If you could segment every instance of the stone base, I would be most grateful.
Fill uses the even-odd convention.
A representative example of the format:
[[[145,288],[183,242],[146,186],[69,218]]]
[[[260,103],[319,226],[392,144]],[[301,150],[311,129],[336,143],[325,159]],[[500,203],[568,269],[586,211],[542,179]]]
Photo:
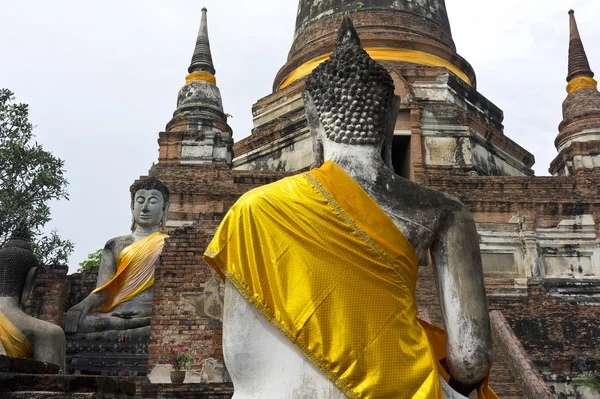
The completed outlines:
[[[58,365],[29,359],[12,357],[0,355],[0,373],[14,373],[37,374],[58,374],[60,369]]]
[[[234,391],[232,383],[208,384],[146,384],[139,386],[138,392],[137,396],[143,399],[167,398],[188,399],[230,399],[233,395]]]
[[[131,398],[135,395],[136,389],[135,384],[125,381],[119,381],[112,378],[96,376],[78,376],[0,373],[0,397],[10,399],[30,399],[35,398],[54,399],[89,398],[118,399]]]
[[[71,336],[67,335],[67,357],[66,362],[68,374],[98,375],[109,376],[144,376],[147,374],[148,362],[148,349],[149,339],[126,341],[122,341],[103,339],[86,339],[76,336]]]

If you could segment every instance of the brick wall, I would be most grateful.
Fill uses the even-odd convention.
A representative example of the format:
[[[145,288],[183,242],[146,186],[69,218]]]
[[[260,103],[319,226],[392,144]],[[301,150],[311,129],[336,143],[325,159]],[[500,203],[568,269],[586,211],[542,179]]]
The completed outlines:
[[[209,267],[202,259],[205,248],[225,214],[200,214],[195,225],[173,231],[166,242],[156,267],[153,303],[154,307],[151,328],[151,338],[149,362],[149,372],[157,364],[163,362],[159,357],[171,345],[180,343],[188,346],[198,359],[193,369],[200,371],[200,363],[203,359],[212,358],[222,362],[222,322],[206,317],[201,317],[188,299],[184,298],[182,294],[196,295],[204,291],[205,283],[211,276]]]
[[[500,310],[521,342],[538,369],[544,376],[547,381],[565,381],[578,374],[586,372],[598,374],[600,370],[600,347],[598,343],[598,331],[600,331],[600,302],[596,297],[600,292],[600,282],[591,282],[579,284],[574,280],[549,280],[545,281],[529,281],[527,296],[490,296],[490,310]]]
[[[25,311],[29,315],[58,325],[62,325],[62,316],[65,310],[65,300],[68,295],[69,289],[69,285],[66,276],[68,270],[68,266],[54,265],[44,266],[39,268],[36,281],[30,297],[27,303]]]
[[[67,277],[69,284],[69,294],[66,299],[67,303],[66,310],[79,303],[93,291],[96,287],[98,268],[94,268],[90,270],[72,274]]]
[[[67,275],[68,270],[68,266],[51,265],[49,266],[40,267],[31,295],[26,305],[25,311],[28,315],[62,326],[63,314],[86,297],[95,288],[97,275],[97,269],[71,275]]]

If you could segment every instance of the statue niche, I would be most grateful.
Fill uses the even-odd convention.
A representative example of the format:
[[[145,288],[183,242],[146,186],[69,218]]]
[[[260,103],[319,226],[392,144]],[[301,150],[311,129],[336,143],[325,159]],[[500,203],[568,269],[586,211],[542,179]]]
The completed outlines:
[[[205,259],[226,281],[223,316],[223,346],[225,362],[235,387],[234,399],[270,397],[309,397],[317,399],[379,397],[463,398],[477,387],[480,398],[495,398],[486,381],[491,365],[491,333],[477,233],[471,214],[458,200],[405,179],[393,173],[390,152],[395,120],[399,105],[389,73],[363,50],[357,33],[346,16],[339,31],[336,49],[328,60],[316,68],[307,81],[303,99],[314,146],[315,169],[248,192],[231,208],[205,252]],[[419,266],[430,254],[435,266],[446,332],[418,319],[415,292]]]
[[[125,342],[145,342],[149,341],[152,306],[155,263],[160,255],[167,235],[160,232],[160,228],[164,226],[169,206],[169,189],[156,177],[153,167],[149,177],[131,186],[132,234],[109,239],[103,249],[95,290],[68,311],[65,318],[64,327],[69,339],[69,352],[76,352],[93,346],[90,342],[98,341]],[[83,340],[87,342],[81,344],[75,349],[71,348],[71,341]],[[140,348],[131,350],[135,353],[140,353]]]
[[[31,234],[26,225],[22,223],[13,233],[10,238],[0,250],[0,348],[4,354],[14,357],[22,357],[55,364],[59,366],[61,370],[65,370],[65,335],[61,328],[54,324],[31,317],[24,313],[23,309],[31,293],[40,266],[30,244]]]

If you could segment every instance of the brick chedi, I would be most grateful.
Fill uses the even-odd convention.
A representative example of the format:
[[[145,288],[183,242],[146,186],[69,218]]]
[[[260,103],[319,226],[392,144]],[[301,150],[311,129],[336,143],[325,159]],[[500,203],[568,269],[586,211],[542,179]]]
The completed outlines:
[[[207,11],[204,7],[199,32],[195,49],[186,79],[186,85],[180,89],[177,101],[177,108],[171,121],[167,124],[166,131],[160,134],[159,142],[161,149],[159,161],[165,163],[197,164],[207,162],[222,162],[231,165],[232,157],[232,131],[227,122],[227,117],[224,112],[220,92],[216,84],[215,69],[213,64],[208,35],[207,18]]]
[[[356,2],[337,0],[300,0],[295,33],[288,60],[275,77],[273,94],[259,100],[253,107],[254,127],[252,135],[234,145],[234,169],[298,171],[308,167],[312,161],[312,147],[305,120],[303,104],[300,97],[306,77],[317,65],[327,59],[334,47],[335,33],[343,15],[349,14],[360,36],[364,48],[390,72],[401,100],[392,150],[395,171],[399,174],[417,181],[429,173],[532,176],[533,156],[503,134],[503,112],[477,91],[475,71],[455,50],[444,0],[420,2],[404,0],[367,0]]]
[[[600,93],[597,89],[597,82],[593,79],[594,75],[590,67],[578,29],[573,9],[569,12],[570,20],[570,34],[567,85],[568,96],[563,103],[563,120],[559,126],[559,134],[554,143],[559,153],[549,168],[551,175],[572,175],[600,171]]]

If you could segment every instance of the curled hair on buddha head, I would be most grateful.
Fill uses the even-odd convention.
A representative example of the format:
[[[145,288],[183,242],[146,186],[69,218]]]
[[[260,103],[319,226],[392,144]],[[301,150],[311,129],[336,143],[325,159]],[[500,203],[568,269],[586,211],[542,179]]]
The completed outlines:
[[[31,242],[32,234],[28,227],[26,220],[22,220],[13,231],[10,237],[0,249],[0,297],[13,297],[21,294],[29,273],[31,269],[39,266],[39,262],[33,252]]]
[[[165,212],[169,203],[169,190],[167,186],[159,180],[158,176],[158,172],[154,163],[148,173],[148,177],[144,179],[137,182],[130,187],[131,201],[131,208],[133,209],[135,200],[135,196],[136,192],[143,189],[146,190],[157,190],[162,193],[163,199],[163,204],[162,207]]]
[[[336,48],[328,60],[319,65],[310,75],[306,84],[306,90],[313,100],[326,137],[336,143],[353,144],[379,144],[385,140],[386,115],[394,98],[394,83],[388,72],[380,64],[373,60],[361,46],[359,37],[350,19],[346,15],[338,32]]]

